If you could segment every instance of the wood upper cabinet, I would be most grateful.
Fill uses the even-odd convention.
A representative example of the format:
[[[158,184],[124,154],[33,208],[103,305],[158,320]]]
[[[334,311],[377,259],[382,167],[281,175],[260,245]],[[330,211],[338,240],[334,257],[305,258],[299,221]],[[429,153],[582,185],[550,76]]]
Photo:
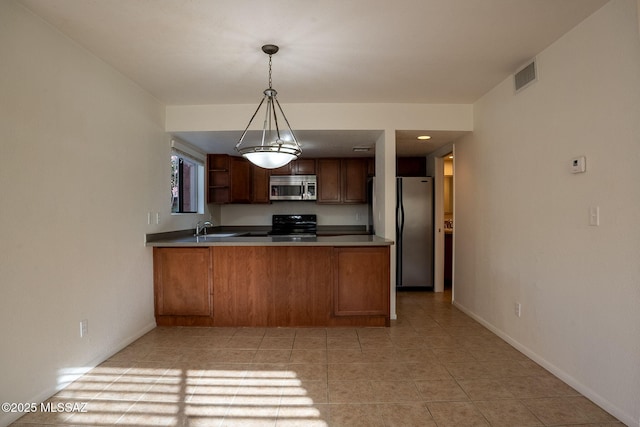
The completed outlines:
[[[347,158],[342,160],[342,203],[358,204],[367,203],[367,160],[364,158]]]
[[[224,154],[208,154],[207,159],[207,202],[220,204],[227,203],[249,203],[251,198],[251,164],[245,159],[241,157],[235,157]]]
[[[321,203],[334,204],[341,203],[342,199],[341,182],[341,159],[317,159],[317,203]]]
[[[231,188],[230,195],[231,193],[230,203],[249,203],[251,198],[251,163],[247,160],[241,157],[230,157],[230,172],[231,176],[230,180]]]
[[[389,264],[389,247],[334,247],[333,315],[338,316],[351,316],[378,315],[389,316],[390,273]]]
[[[155,311],[157,318],[163,316],[201,316],[210,317],[212,313],[212,270],[211,257],[209,248],[161,248],[157,247],[153,249],[154,267]]]
[[[316,159],[299,159],[291,163],[292,170],[295,175],[316,175]]]
[[[270,175],[292,175],[293,173],[292,166],[292,162],[289,163],[281,167],[272,169],[269,170]]]
[[[298,159],[291,162],[284,166],[270,170],[271,175],[316,175],[316,159]]]
[[[270,203],[269,190],[269,170],[251,164],[251,198],[250,202],[255,204],[262,203]]]
[[[317,159],[318,196],[317,203],[335,204],[344,203],[348,204],[367,203],[366,183],[367,177],[367,159],[363,158],[346,158],[344,159]]]
[[[422,177],[427,175],[426,164],[426,157],[398,157],[396,160],[396,176],[401,177]]]
[[[229,156],[220,154],[209,154],[207,157],[207,203],[228,203],[230,196]]]
[[[361,204],[367,202],[367,190],[366,185],[367,177],[371,172],[372,160],[365,158],[351,158],[299,159],[277,169],[264,169],[254,165],[244,158],[220,154],[209,154],[207,158],[207,202],[219,204],[238,203],[270,203],[269,194],[269,176],[274,175],[316,175],[318,184],[317,195],[317,203],[332,204]]]

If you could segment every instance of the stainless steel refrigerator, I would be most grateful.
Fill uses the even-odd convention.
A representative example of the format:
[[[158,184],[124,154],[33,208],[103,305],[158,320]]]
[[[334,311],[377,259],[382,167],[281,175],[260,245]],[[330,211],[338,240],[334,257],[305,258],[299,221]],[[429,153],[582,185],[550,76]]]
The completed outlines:
[[[397,177],[396,227],[396,241],[397,267],[396,286],[398,290],[425,289],[433,288],[434,240],[433,177]]]

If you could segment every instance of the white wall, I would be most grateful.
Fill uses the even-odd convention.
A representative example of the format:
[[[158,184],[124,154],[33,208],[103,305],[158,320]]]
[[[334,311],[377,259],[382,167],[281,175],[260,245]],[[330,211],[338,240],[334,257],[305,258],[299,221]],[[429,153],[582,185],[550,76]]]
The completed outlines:
[[[286,110],[289,121],[299,130],[397,130],[429,129],[448,130],[461,130],[472,131],[473,107],[468,104],[342,104],[287,104]],[[166,113],[166,132],[230,130],[242,130],[246,125],[247,118],[255,111],[255,104],[167,106]]]
[[[49,396],[65,384],[65,374],[82,372],[154,326],[151,249],[144,246],[144,234],[165,228],[171,229],[195,222],[195,218],[174,218],[169,215],[169,141],[164,131],[164,106],[118,73],[12,1],[0,1],[0,148],[2,163],[0,170],[0,319],[0,402],[36,402]],[[147,212],[160,212],[161,224],[147,226]],[[79,339],[79,321],[89,320],[89,336]],[[0,425],[5,425],[19,414],[0,413]]]
[[[347,225],[368,226],[368,205],[364,204],[348,205],[328,205],[311,202],[290,202],[282,201],[269,204],[254,204],[250,205],[234,204],[220,206],[221,216],[219,225],[232,226],[249,225],[247,226],[272,225],[272,214],[318,214],[318,226],[335,225]]]
[[[555,373],[629,425],[637,425],[640,418],[640,208],[640,42],[635,0],[613,0],[538,56],[539,81],[515,96],[511,77],[474,104],[474,133],[456,144],[455,303],[504,336]],[[582,155],[587,157],[587,173],[569,174],[570,158]],[[588,207],[600,206],[601,226],[588,226]],[[522,318],[514,316],[514,303],[522,303]]]

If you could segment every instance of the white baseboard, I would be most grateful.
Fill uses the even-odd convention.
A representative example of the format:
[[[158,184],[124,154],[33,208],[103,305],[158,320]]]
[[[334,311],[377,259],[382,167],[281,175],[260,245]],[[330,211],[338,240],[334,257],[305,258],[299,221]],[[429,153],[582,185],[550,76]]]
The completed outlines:
[[[488,329],[522,353],[586,397],[624,423],[628,426],[635,426],[636,422],[633,418],[631,414],[626,413],[603,397],[561,369],[516,340],[467,308],[456,301],[452,301],[453,305]]]

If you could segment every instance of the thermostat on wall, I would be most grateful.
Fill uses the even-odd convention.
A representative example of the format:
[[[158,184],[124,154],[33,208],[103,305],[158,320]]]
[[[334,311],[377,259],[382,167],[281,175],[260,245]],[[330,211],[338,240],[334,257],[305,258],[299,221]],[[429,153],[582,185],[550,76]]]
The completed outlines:
[[[586,157],[584,156],[579,156],[581,157],[576,157],[572,159],[571,160],[571,172],[574,173],[582,173],[586,171]]]

